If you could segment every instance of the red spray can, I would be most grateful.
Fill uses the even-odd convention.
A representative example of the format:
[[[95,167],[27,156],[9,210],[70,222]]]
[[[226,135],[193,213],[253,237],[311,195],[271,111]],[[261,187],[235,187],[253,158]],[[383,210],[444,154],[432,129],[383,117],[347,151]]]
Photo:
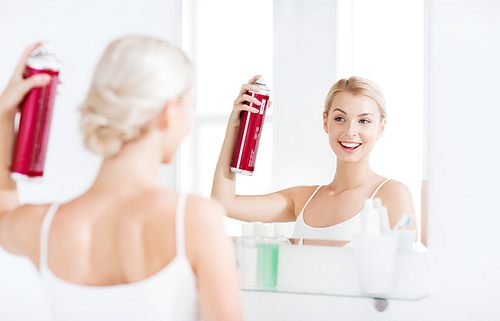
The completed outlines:
[[[251,91],[247,91],[247,94],[256,98],[261,102],[261,106],[246,102],[248,104],[252,107],[259,109],[259,113],[252,113],[244,110],[241,114],[240,126],[231,164],[231,171],[235,173],[239,173],[247,175],[253,175],[258,147],[265,119],[266,112],[268,108],[269,102],[270,91],[262,78],[259,78],[254,85],[261,89],[258,93]]]
[[[51,81],[46,87],[33,88],[26,97],[22,105],[18,133],[13,156],[11,177],[15,180],[22,178],[42,177],[43,173],[53,108],[58,80],[59,72],[61,65],[59,61],[46,46],[41,46],[34,50],[27,61],[27,67],[25,73],[25,78],[36,74],[45,73],[51,76]]]

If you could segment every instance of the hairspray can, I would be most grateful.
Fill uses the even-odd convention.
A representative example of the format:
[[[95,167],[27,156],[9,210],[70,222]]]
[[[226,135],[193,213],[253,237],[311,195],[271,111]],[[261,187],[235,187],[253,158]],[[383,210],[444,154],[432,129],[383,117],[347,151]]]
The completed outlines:
[[[55,98],[59,72],[61,65],[59,61],[46,46],[40,46],[32,52],[27,61],[27,67],[25,73],[25,77],[43,73],[49,74],[52,78],[50,83],[44,87],[33,88],[26,96],[21,108],[21,113],[18,132],[13,156],[11,177],[15,180],[28,177],[39,177],[43,176],[44,166],[49,134],[53,108]]]
[[[261,102],[261,106],[259,106],[252,103],[244,102],[252,107],[259,109],[259,113],[252,113],[244,110],[241,114],[240,126],[231,164],[231,171],[235,173],[239,173],[247,175],[253,175],[256,157],[259,143],[265,119],[266,111],[268,107],[270,91],[264,82],[263,78],[259,78],[254,85],[261,89],[258,93],[251,91],[247,91],[247,94],[253,96]]]

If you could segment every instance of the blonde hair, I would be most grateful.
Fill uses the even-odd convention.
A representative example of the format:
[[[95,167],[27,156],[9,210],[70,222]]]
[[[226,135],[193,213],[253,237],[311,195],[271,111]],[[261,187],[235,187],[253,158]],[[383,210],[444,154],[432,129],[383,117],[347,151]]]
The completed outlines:
[[[131,35],[115,40],[107,48],[97,66],[93,77],[92,84],[85,101],[80,107],[81,115],[81,129],[84,135],[85,146],[91,151],[106,157],[115,155],[125,143],[139,137],[146,132],[152,120],[164,107],[167,101],[183,94],[191,85],[193,81],[193,69],[189,60],[183,52],[174,46],[164,41],[148,37]]]
[[[385,98],[379,86],[372,81],[371,80],[356,76],[353,76],[348,79],[341,79],[334,84],[329,91],[325,100],[324,112],[328,113],[334,99],[338,96],[345,92],[354,95],[359,95],[367,97],[372,99],[378,104],[382,119],[387,117],[387,111]]]

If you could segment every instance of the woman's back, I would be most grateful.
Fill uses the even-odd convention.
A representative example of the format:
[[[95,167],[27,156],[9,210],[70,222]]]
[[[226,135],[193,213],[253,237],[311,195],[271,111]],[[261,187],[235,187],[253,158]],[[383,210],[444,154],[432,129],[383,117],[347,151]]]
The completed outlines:
[[[86,196],[62,206],[52,205],[45,216],[42,225],[40,241],[40,272],[48,292],[56,320],[118,319],[123,320],[198,320],[196,277],[186,255],[184,222],[186,195],[181,195],[176,199],[175,193],[149,192],[136,198],[132,197],[127,201],[117,202],[105,209],[101,208],[94,211],[84,206]],[[165,200],[146,194],[158,194],[165,194]],[[157,212],[166,209],[164,215]],[[149,205],[142,202],[149,199]],[[95,196],[92,201],[96,204]]]
[[[175,229],[175,215],[177,195],[171,192],[150,189],[145,191],[125,193],[121,195],[103,192],[99,190],[93,190],[69,203],[60,206],[51,224],[48,247],[48,264],[56,275],[69,282],[88,285],[109,285],[135,282],[154,274],[168,264],[176,256]]]

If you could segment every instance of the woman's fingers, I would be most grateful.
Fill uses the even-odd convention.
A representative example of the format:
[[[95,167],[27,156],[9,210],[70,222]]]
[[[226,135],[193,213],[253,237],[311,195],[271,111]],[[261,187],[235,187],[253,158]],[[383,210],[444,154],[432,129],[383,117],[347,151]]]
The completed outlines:
[[[258,87],[252,84],[244,84],[242,87],[242,89],[245,89],[247,91],[259,92],[261,90]]]
[[[243,84],[238,95],[239,96],[243,95],[244,94],[248,91],[252,91],[257,93],[261,90],[258,87],[252,84]]]
[[[261,76],[262,75],[256,75],[249,80],[248,83],[242,85],[239,95],[241,95],[247,91],[249,90],[257,92],[261,91],[260,90],[257,86],[253,85]]]
[[[258,93],[261,90],[253,84],[262,76],[256,75],[249,80],[248,83],[242,85],[238,96],[234,102],[233,110],[230,117],[230,123],[234,125],[238,125],[239,123],[240,113],[243,111],[247,111],[253,113],[258,113],[260,110],[257,108],[249,106],[253,104],[257,106],[261,106],[261,102],[256,98],[248,94],[249,91]]]
[[[253,77],[248,81],[248,84],[253,84],[261,77],[262,77],[261,75],[257,75]]]
[[[242,103],[246,102],[253,103],[259,106],[261,105],[261,103],[258,99],[247,94],[244,94],[242,95],[236,99],[235,103]]]
[[[41,73],[43,74],[37,74],[30,77],[26,79],[22,82],[22,88],[23,94],[25,94],[29,92],[32,88],[37,87],[41,87],[45,86],[49,84],[51,80],[51,76],[47,74]]]
[[[239,109],[240,113],[242,111],[247,111],[253,113],[258,113],[260,110],[254,107],[251,107],[245,104],[243,104]]]
[[[14,76],[22,76],[26,67],[26,63],[28,58],[29,58],[30,53],[45,42],[38,42],[26,48],[17,66],[16,67]]]

